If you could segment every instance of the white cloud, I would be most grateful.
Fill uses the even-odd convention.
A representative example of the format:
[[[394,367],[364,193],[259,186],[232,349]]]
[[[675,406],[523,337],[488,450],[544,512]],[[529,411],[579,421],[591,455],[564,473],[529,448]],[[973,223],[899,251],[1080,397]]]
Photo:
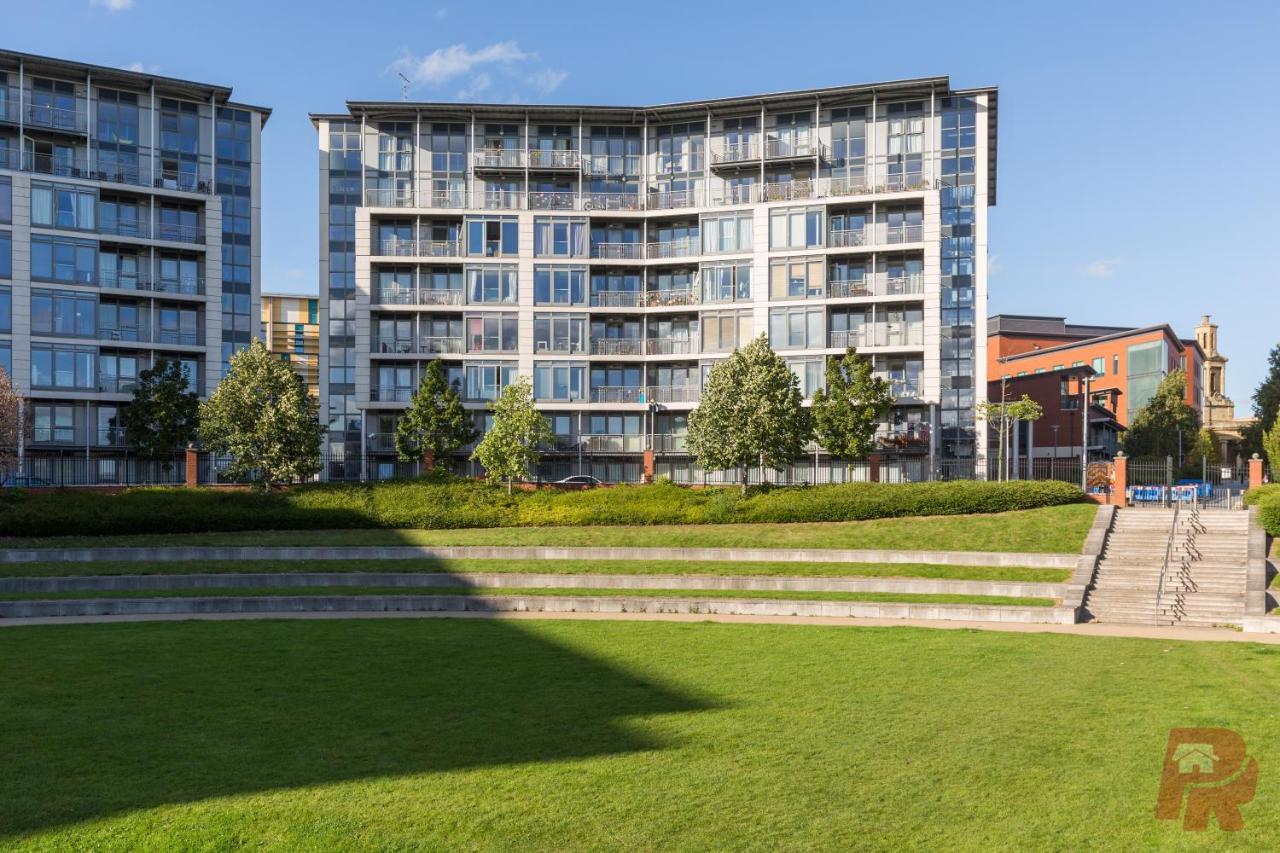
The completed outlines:
[[[1117,258],[1109,258],[1107,259],[1099,259],[1088,263],[1083,266],[1080,271],[1086,276],[1092,278],[1108,278],[1112,276],[1121,259]]]
[[[90,0],[90,5],[101,7],[112,13],[127,10],[133,7],[135,0]]]
[[[456,97],[461,100],[473,100],[482,96],[485,92],[489,91],[492,85],[492,78],[486,73],[480,73],[471,78],[465,87],[457,92]]]
[[[478,66],[490,64],[507,64],[535,59],[537,55],[523,51],[515,41],[503,41],[486,46],[474,51],[469,50],[465,44],[457,44],[438,49],[423,57],[417,57],[407,52],[392,64],[391,69],[404,74],[416,83],[434,86],[469,73]]]
[[[526,81],[541,95],[545,96],[551,94],[561,86],[569,76],[567,71],[544,69],[527,76]]]

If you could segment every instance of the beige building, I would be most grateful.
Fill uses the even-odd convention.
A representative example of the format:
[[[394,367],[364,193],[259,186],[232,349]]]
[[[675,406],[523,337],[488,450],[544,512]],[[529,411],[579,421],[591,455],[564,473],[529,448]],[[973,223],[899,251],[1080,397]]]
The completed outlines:
[[[1204,426],[1214,431],[1219,440],[1222,462],[1235,463],[1243,431],[1254,422],[1252,418],[1236,419],[1234,402],[1226,394],[1226,366],[1228,359],[1218,351],[1218,325],[1211,322],[1210,315],[1204,315],[1201,322],[1195,329],[1196,340],[1205,354],[1202,382],[1204,397],[1202,412],[1202,421]]]
[[[271,352],[290,364],[303,380],[311,396],[318,396],[318,362],[319,348],[318,299],[312,296],[292,294],[265,294],[261,295],[262,311],[262,338]]]

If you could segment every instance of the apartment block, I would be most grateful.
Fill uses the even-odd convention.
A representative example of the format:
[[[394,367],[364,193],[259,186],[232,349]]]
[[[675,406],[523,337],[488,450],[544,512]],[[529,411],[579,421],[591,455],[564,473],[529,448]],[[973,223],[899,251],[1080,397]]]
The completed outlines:
[[[313,296],[277,293],[265,293],[261,295],[262,315],[261,337],[270,352],[289,364],[300,377],[313,397],[318,396],[319,314],[318,299]]]
[[[687,421],[711,365],[761,333],[795,370],[807,397],[823,383],[825,357],[855,346],[892,385],[898,403],[879,431],[884,453],[958,465],[981,464],[986,442],[976,440],[974,407],[986,392],[986,209],[995,203],[996,89],[956,90],[942,77],[650,106],[555,106],[349,101],[343,114],[312,114],[319,141],[320,238],[320,395],[328,417],[329,478],[381,477],[395,473],[393,429],[428,360],[439,359],[483,429],[488,403],[518,374],[532,377],[536,399],[556,431],[543,474],[592,473],[604,479],[630,479],[648,451],[656,473],[688,478]]]
[[[111,482],[125,441],[119,418],[141,371],[161,359],[179,360],[202,397],[217,383],[232,352],[246,346],[257,329],[260,269],[260,132],[270,111],[232,102],[230,88],[0,50],[0,364],[30,400],[33,426],[27,447],[29,454],[68,454],[96,460],[97,479]]]

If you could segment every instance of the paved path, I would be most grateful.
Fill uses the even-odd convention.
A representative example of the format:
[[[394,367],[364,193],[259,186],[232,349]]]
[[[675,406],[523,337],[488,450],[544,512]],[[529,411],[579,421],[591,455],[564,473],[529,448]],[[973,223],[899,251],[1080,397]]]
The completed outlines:
[[[1115,624],[1035,624],[895,619],[813,617],[770,617],[723,615],[637,613],[624,614],[439,612],[407,612],[353,613],[310,612],[304,613],[258,614],[146,615],[141,616],[41,618],[0,620],[0,627],[17,627],[43,625],[94,624],[125,622],[194,621],[232,621],[250,619],[338,619],[449,618],[532,620],[571,620],[660,621],[841,626],[850,627],[912,627],[951,630],[961,629],[1024,633],[1048,633],[1100,637],[1121,637],[1175,641],[1247,642],[1280,645],[1280,634],[1246,633],[1228,629],[1155,627]]]

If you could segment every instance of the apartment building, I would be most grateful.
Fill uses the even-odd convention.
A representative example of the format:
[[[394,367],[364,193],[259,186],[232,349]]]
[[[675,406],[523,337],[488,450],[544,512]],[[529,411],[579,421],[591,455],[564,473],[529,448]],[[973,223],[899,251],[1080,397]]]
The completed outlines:
[[[307,387],[308,393],[315,397],[319,395],[318,374],[318,360],[320,343],[318,298],[312,296],[278,293],[262,293],[261,298],[261,338],[269,351],[291,366]]]
[[[532,377],[536,398],[557,433],[546,473],[581,472],[618,480],[652,450],[657,473],[689,474],[684,435],[708,369],[739,345],[762,333],[794,369],[807,397],[822,384],[825,357],[855,345],[892,384],[898,403],[880,431],[884,451],[964,465],[982,461],[986,443],[975,439],[975,404],[986,392],[986,208],[995,203],[996,89],[953,90],[946,76],[654,106],[543,106],[349,101],[345,113],[312,115],[319,142],[321,334],[319,391],[328,415],[329,478],[379,477],[394,473],[393,429],[428,359],[440,359],[482,428],[488,403],[518,374]]]
[[[33,427],[27,446],[28,454],[68,454],[94,460],[94,479],[114,482],[125,438],[119,418],[141,371],[162,358],[185,364],[194,388],[203,396],[217,383],[232,352],[247,345],[258,328],[260,133],[270,111],[232,102],[230,88],[0,50],[0,364],[30,400]]]

